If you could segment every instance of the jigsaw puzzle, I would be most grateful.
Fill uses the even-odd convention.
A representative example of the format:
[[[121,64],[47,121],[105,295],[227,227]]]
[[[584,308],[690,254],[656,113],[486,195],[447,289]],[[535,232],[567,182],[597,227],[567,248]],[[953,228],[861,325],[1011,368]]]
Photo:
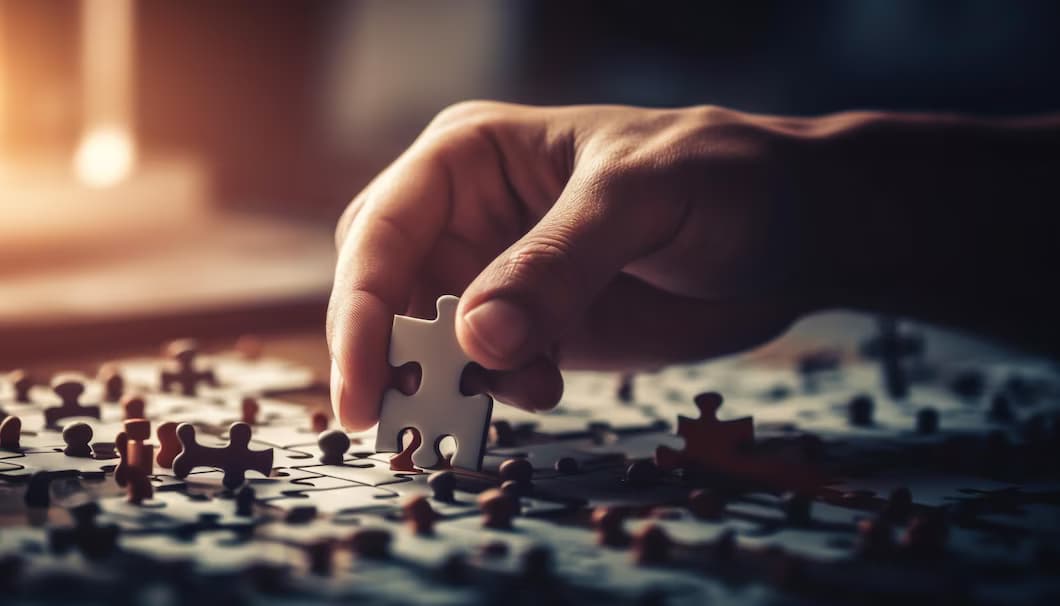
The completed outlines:
[[[298,389],[312,387],[312,372],[295,362],[262,357],[260,346],[210,354],[183,340],[158,359],[113,360],[93,378],[65,375],[51,384],[20,371],[0,378],[0,587],[5,603],[157,601],[217,603],[391,603],[746,604],[889,603],[1050,604],[1060,599],[1056,569],[1060,516],[1060,369],[1051,361],[989,347],[952,349],[947,333],[858,319],[862,342],[807,346],[784,356],[748,355],[634,375],[568,371],[564,401],[550,414],[532,415],[498,404],[491,423],[489,398],[460,394],[459,379],[467,363],[451,335],[455,298],[441,298],[435,321],[396,317],[390,364],[420,363],[422,384],[412,396],[388,392],[379,431],[345,433],[318,410],[298,404]],[[448,435],[457,441],[450,469],[430,470],[440,459],[439,439]]]

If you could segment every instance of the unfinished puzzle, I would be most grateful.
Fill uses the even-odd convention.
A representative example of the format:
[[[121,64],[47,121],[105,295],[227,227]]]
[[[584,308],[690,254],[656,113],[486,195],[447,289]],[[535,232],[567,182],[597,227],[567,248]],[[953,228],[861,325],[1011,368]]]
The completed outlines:
[[[864,333],[862,348],[814,346],[783,357],[741,356],[636,375],[567,372],[564,400],[553,413],[534,415],[499,404],[490,412],[489,397],[461,395],[458,376],[467,361],[451,342],[453,300],[441,300],[436,321],[396,318],[391,364],[421,363],[420,391],[386,396],[380,429],[350,434],[334,426],[327,413],[294,403],[315,377],[297,362],[270,358],[254,348],[216,353],[200,352],[193,341],[174,342],[161,357],[114,361],[93,377],[64,374],[47,381],[16,370],[0,381],[0,589],[4,603],[249,603],[526,604],[889,603],[1051,604],[1060,599],[1057,544],[1060,537],[1060,369],[1049,360],[963,345],[928,327],[912,332],[892,322]],[[434,338],[451,341],[426,353],[415,344]],[[440,439],[455,435],[455,451]]]

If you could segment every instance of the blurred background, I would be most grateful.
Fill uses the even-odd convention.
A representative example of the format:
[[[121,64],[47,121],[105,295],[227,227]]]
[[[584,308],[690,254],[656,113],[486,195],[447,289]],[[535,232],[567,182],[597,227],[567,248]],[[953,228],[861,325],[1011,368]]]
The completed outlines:
[[[537,104],[608,103],[666,106],[712,103],[755,112],[814,114],[858,108],[1021,114],[1055,111],[1060,105],[1060,2],[992,0],[943,1],[695,2],[426,1],[0,0],[0,359],[123,339],[154,340],[189,332],[253,330],[321,324],[331,274],[333,223],[351,197],[411,141],[436,112],[454,101],[480,97]]]

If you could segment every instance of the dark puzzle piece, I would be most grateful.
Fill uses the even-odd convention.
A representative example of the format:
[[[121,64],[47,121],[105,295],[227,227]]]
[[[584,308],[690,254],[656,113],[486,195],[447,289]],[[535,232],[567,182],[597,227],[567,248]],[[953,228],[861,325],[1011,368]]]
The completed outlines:
[[[0,450],[11,452],[21,452],[21,419],[16,416],[9,416],[0,421]]]
[[[93,434],[92,427],[85,423],[78,422],[67,425],[62,432],[62,438],[66,445],[64,450],[64,454],[71,457],[81,457],[86,458],[92,456],[92,450],[90,444]]]
[[[434,523],[438,519],[438,515],[433,509],[428,498],[422,495],[415,495],[406,499],[402,506],[403,516],[409,527],[416,535],[429,535],[433,533]]]
[[[125,397],[121,402],[123,414],[123,420],[142,418],[146,418],[146,404],[144,398],[137,395]]]
[[[261,408],[256,398],[247,396],[241,400],[241,421],[249,425],[258,425],[258,415]]]
[[[897,317],[882,314],[877,320],[879,334],[863,344],[862,351],[863,355],[879,359],[886,392],[893,399],[904,399],[909,393],[909,374],[905,366],[904,359],[917,357],[924,352],[924,342],[922,336],[902,333]]]
[[[40,471],[32,474],[29,479],[26,491],[24,495],[24,501],[27,507],[32,508],[46,508],[50,506],[51,500],[50,491],[52,482],[55,476],[50,472],[44,471]]]
[[[350,438],[346,434],[340,430],[330,430],[320,433],[318,440],[318,447],[321,452],[319,459],[321,463],[328,465],[342,465],[346,453],[349,449],[351,444]]]
[[[98,559],[110,555],[115,549],[120,530],[116,525],[98,525],[96,519],[100,512],[99,505],[94,502],[89,502],[71,509],[70,512],[75,521],[74,528],[54,528],[50,530],[49,539],[52,549],[60,553],[75,547],[89,559]]]
[[[76,375],[65,374],[57,376],[53,381],[52,388],[61,401],[59,406],[45,408],[43,412],[46,427],[57,427],[61,420],[73,417],[88,417],[100,419],[100,409],[98,405],[81,405],[80,399],[85,389],[84,382]]]
[[[130,466],[128,471],[126,488],[127,490],[127,502],[138,505],[151,498],[154,494],[152,484],[148,475],[143,469],[137,466]]]
[[[678,418],[677,434],[685,439],[685,447],[682,452],[663,446],[656,450],[656,462],[660,469],[667,470],[690,465],[723,471],[734,467],[742,452],[749,452],[754,443],[753,422],[749,417],[728,421],[719,421],[715,415],[722,402],[720,394],[712,392],[696,395],[694,401],[701,414],[699,420],[682,416]]]
[[[454,502],[454,493],[456,486],[456,476],[454,472],[450,470],[443,470],[432,473],[428,478],[427,482],[433,493],[433,498],[441,502],[450,503]]]
[[[672,543],[667,533],[661,526],[654,524],[648,524],[632,536],[632,545],[634,562],[639,565],[662,565],[668,562]]]
[[[850,425],[861,427],[873,426],[873,414],[875,405],[873,399],[868,394],[859,394],[851,399],[847,404],[848,418]]]
[[[197,388],[200,383],[215,387],[218,383],[212,370],[208,369],[201,370],[197,368],[196,361],[198,354],[198,347],[195,341],[188,339],[181,339],[168,344],[167,351],[171,359],[167,367],[160,372],[160,387],[162,392],[169,392],[173,386],[178,386],[181,394],[185,396],[196,396]]]
[[[125,388],[124,378],[117,366],[110,364],[106,364],[101,367],[97,376],[97,380],[103,385],[104,391],[104,401],[113,403],[121,400],[124,394]]]
[[[236,494],[235,503],[237,516],[246,517],[251,517],[254,513],[254,504],[256,496],[255,489],[248,485],[243,485]]]
[[[30,403],[30,391],[36,382],[31,375],[22,370],[16,370],[9,373],[8,377],[14,391],[14,400],[18,403]]]
[[[498,489],[489,489],[479,494],[477,502],[482,514],[482,523],[484,527],[500,530],[508,530],[512,528],[512,519],[516,514],[516,506],[511,497]]]
[[[179,478],[184,478],[196,467],[204,466],[217,468],[224,471],[223,483],[226,488],[235,489],[244,483],[246,470],[254,470],[267,477],[272,469],[273,449],[252,451],[248,448],[251,437],[251,427],[244,423],[238,422],[232,424],[228,431],[230,442],[225,446],[220,448],[203,446],[197,443],[195,428],[191,424],[183,423],[177,429],[177,434],[182,446],[182,452],[173,460],[173,474]]]
[[[655,462],[659,469],[666,471],[681,468],[688,470],[721,475],[747,485],[758,485],[783,490],[812,490],[823,483],[824,478],[813,468],[787,457],[759,455],[754,452],[754,439],[753,420],[749,417],[726,421],[717,420],[717,411],[723,401],[720,394],[710,392],[696,395],[694,401],[702,416],[696,420],[679,415],[677,432],[685,441],[685,448],[680,451],[661,445],[656,451]]]

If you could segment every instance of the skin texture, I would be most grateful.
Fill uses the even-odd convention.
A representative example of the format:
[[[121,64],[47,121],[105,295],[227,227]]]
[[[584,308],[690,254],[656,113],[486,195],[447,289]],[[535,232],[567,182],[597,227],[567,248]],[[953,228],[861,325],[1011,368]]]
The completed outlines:
[[[986,230],[1006,237],[1040,227],[1040,220],[1005,226],[990,221],[990,196],[1021,177],[1040,186],[1019,188],[1036,200],[1055,200],[1057,191],[1045,153],[1057,157],[1056,120],[987,121],[947,116],[906,116],[861,112],[813,118],[758,116],[710,106],[662,110],[615,106],[532,107],[488,102],[464,102],[441,111],[409,149],[355,197],[341,219],[336,234],[339,256],[326,329],[332,358],[332,397],[338,419],[351,430],[374,424],[383,390],[410,382],[386,364],[392,315],[431,317],[439,294],[461,294],[456,336],[469,357],[488,370],[478,378],[497,399],[532,411],[554,407],[563,391],[558,366],[606,369],[653,367],[746,349],[776,336],[804,312],[841,304],[931,314],[975,290],[976,240]],[[983,313],[967,309],[962,323],[982,326],[997,306],[984,298]],[[956,230],[947,199],[964,203]],[[998,146],[1011,152],[998,162]]]

